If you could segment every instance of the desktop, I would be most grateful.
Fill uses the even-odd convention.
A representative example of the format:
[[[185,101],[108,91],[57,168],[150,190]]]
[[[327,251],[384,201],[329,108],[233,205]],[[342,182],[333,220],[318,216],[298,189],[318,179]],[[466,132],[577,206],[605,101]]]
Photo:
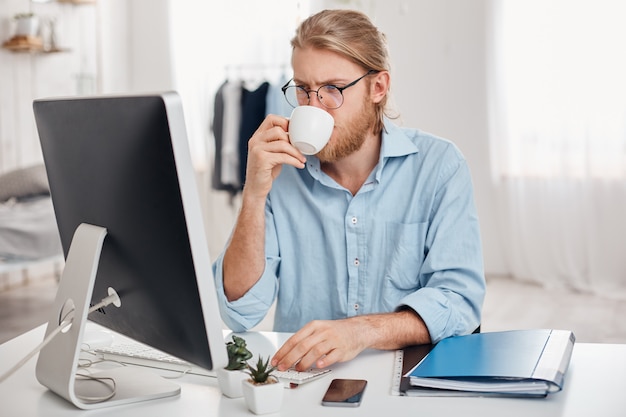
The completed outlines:
[[[199,197],[189,151],[181,101],[175,91],[143,95],[105,96],[41,99],[34,102],[33,106],[66,264],[46,333],[50,333],[69,317],[73,317],[71,324],[41,350],[35,374],[40,382],[78,407],[86,409],[175,395],[181,391],[178,386],[155,375],[136,371],[94,378],[76,377],[80,345],[87,318],[119,333],[207,369],[224,366],[227,360]],[[118,294],[120,302],[89,312],[89,308],[111,294]],[[115,394],[110,400],[97,391],[108,387]]]

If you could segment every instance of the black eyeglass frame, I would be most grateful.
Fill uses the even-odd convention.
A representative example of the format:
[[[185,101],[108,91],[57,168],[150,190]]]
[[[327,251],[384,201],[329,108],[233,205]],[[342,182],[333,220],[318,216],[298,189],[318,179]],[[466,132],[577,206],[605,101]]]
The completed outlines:
[[[344,101],[343,91],[348,88],[355,85],[361,80],[367,76],[378,73],[380,71],[371,69],[365,74],[353,81],[342,87],[337,86],[332,84],[328,84],[320,86],[317,90],[308,90],[303,87],[295,85],[290,86],[289,84],[293,81],[293,78],[288,81],[285,85],[280,88],[288,104],[295,108],[296,107],[287,98],[286,93],[288,88],[293,87],[299,89],[307,94],[307,105],[310,104],[311,99],[310,94],[314,92],[323,106],[329,109],[336,109],[342,106]],[[330,107],[324,103],[324,101],[320,99],[319,92],[322,88],[332,87],[338,90],[342,98],[341,103],[336,107]]]

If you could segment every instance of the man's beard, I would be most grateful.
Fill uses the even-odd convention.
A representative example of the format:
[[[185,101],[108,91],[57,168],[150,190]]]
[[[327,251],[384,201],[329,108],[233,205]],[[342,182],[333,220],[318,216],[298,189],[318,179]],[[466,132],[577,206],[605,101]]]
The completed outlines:
[[[373,126],[375,122],[374,118],[376,117],[373,103],[368,102],[364,102],[361,110],[357,116],[342,126],[335,126],[335,138],[331,141],[319,152],[316,155],[322,163],[335,162],[352,154],[360,149],[368,136],[371,134]]]

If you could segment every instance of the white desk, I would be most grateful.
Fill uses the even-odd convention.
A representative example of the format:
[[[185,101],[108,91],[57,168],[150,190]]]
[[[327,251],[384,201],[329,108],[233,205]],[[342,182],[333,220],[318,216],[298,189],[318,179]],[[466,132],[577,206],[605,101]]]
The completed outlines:
[[[281,413],[272,415],[307,417],[340,416],[378,417],[423,416],[505,416],[509,417],[520,416],[578,416],[626,416],[626,345],[580,343],[575,346],[563,391],[541,399],[475,398],[415,398],[392,396],[390,390],[392,379],[393,352],[366,351],[350,362],[334,366],[331,374],[323,379],[306,384],[294,390],[287,390]],[[120,406],[88,411],[78,409],[40,385],[35,376],[35,357],[26,366],[0,385],[0,414],[7,417],[56,416],[112,416],[119,417],[166,416],[171,417],[254,416],[247,410],[243,399],[230,399],[222,396],[214,379],[190,375],[177,380],[182,388],[181,396],[124,406]],[[360,408],[333,408],[320,406],[320,400],[331,379],[342,378],[364,378],[370,381]],[[5,371],[42,341],[44,333],[43,325],[0,346],[0,372]],[[288,335],[277,333],[256,334],[264,345],[261,350],[281,343]],[[247,339],[251,348],[257,349],[258,340]]]

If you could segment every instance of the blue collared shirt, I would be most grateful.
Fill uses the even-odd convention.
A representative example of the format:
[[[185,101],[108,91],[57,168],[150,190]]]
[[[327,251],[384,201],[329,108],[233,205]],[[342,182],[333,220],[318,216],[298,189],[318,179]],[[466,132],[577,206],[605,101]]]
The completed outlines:
[[[320,161],[315,156],[308,156],[305,170],[285,165],[274,182],[266,203],[266,261],[264,273],[256,284],[240,299],[230,302],[225,298],[222,280],[222,253],[213,265],[222,319],[233,331],[246,331],[261,321],[277,297],[274,324],[274,331],[294,332],[313,319],[337,319],[372,313],[389,312],[410,306],[426,323],[433,343],[449,336],[470,333],[479,325],[485,290],[481,242],[470,174],[466,161],[455,145],[448,141],[417,130],[401,128],[386,120],[379,163],[355,196],[320,170]]]

